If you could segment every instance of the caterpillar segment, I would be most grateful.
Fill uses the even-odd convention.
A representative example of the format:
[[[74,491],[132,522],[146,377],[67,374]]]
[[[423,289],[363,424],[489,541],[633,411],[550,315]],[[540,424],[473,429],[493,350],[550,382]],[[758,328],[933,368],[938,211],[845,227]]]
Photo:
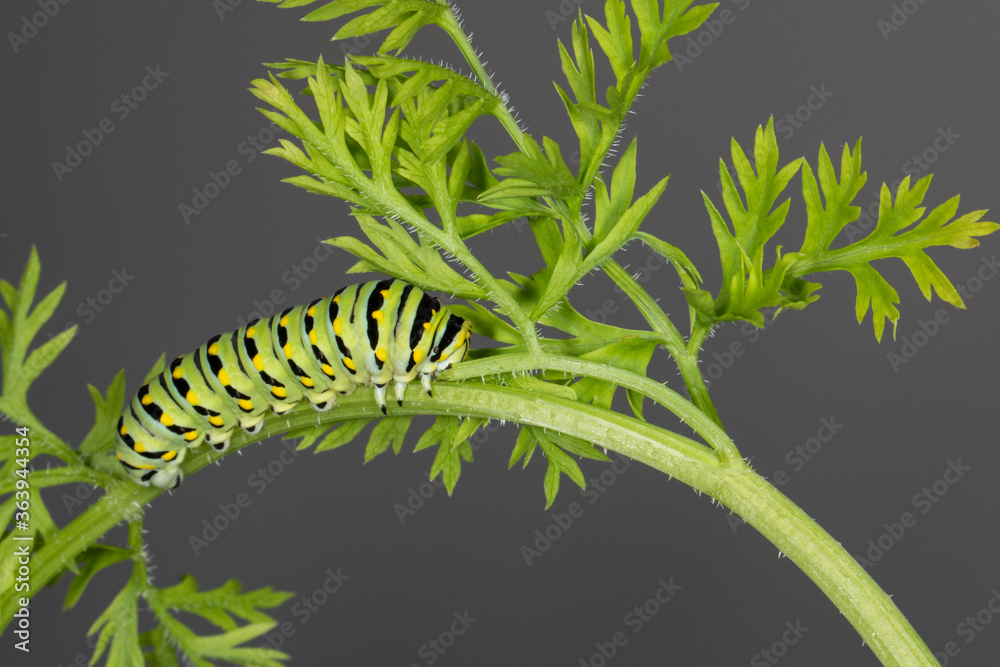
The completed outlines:
[[[447,368],[465,358],[470,346],[471,323],[450,312],[438,299],[401,280],[387,279],[348,286],[329,296],[248,323],[238,329],[215,336],[194,351],[177,357],[159,374],[142,386],[119,419],[116,447],[117,458],[129,476],[138,483],[166,489],[178,487],[184,477],[180,468],[188,449],[205,444],[224,452],[236,427],[252,434],[259,432],[268,413],[283,415],[304,401],[320,412],[331,409],[339,396],[350,395],[358,385],[372,385],[377,406],[386,415],[385,399],[389,383],[393,383],[396,402],[402,406],[407,385],[419,377],[423,390],[432,395],[432,382]]]

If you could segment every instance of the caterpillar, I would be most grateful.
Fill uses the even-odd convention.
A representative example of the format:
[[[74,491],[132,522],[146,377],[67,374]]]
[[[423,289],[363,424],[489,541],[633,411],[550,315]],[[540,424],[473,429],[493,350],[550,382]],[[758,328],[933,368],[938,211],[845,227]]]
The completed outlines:
[[[333,295],[287,309],[271,317],[253,320],[236,330],[214,336],[196,350],[172,360],[161,373],[142,385],[117,422],[116,458],[135,482],[164,489],[176,488],[184,478],[180,466],[188,449],[206,442],[217,451],[225,451],[237,426],[254,435],[261,430],[266,413],[285,414],[305,399],[319,412],[330,410],[339,396],[349,394],[359,385],[374,385],[376,402],[384,415],[387,384],[394,380],[396,401],[401,407],[406,386],[418,376],[427,395],[432,395],[431,381],[452,364],[462,361],[468,352],[472,323],[450,312],[439,300],[405,281],[389,279],[346,286]]]

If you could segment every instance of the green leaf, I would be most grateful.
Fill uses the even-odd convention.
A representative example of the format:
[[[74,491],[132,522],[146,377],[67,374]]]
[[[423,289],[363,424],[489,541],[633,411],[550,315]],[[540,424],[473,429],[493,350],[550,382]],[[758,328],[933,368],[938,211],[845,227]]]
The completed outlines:
[[[662,18],[660,14],[660,0],[632,0],[632,6],[637,18],[640,31],[642,37],[639,64],[640,68],[655,68],[671,60],[672,56],[668,48],[667,41],[674,37],[689,33],[699,28],[719,4],[717,3],[696,6],[688,9],[693,0],[664,0]]]
[[[481,288],[458,273],[442,257],[439,249],[422,236],[415,240],[401,224],[390,218],[380,222],[368,215],[358,214],[357,219],[362,230],[371,242],[371,247],[351,236],[342,236],[329,239],[327,243],[345,250],[363,261],[363,267],[355,267],[351,270],[370,270],[366,267],[374,267],[379,271],[404,280],[427,290],[444,292],[469,299],[480,299],[486,296]]]
[[[116,596],[111,603],[88,630],[88,635],[98,634],[97,641],[89,664],[95,665],[110,645],[110,650],[106,664],[125,667],[143,664],[142,652],[138,636],[138,609],[137,600],[143,590],[134,580],[130,580]]]
[[[544,485],[546,500],[546,510],[552,505],[559,489],[561,474],[565,474],[583,489],[586,484],[582,471],[577,463],[557,446],[551,442],[544,430],[536,427],[529,427],[533,436],[548,459],[548,465],[545,476]]]
[[[637,139],[633,138],[616,165],[612,177],[610,191],[599,177],[594,190],[596,212],[593,231],[594,241],[599,242],[608,237],[619,221],[630,207],[632,203],[636,178],[636,165]]]
[[[694,289],[702,282],[702,278],[694,265],[680,249],[650,234],[641,231],[635,233],[634,238],[638,239],[669,261],[676,271],[684,287]]]
[[[79,446],[79,451],[87,457],[91,457],[109,451],[114,448],[117,420],[123,409],[125,398],[125,371],[120,370],[109,386],[105,396],[97,389],[91,385],[87,385],[95,407],[95,419],[94,424]]]
[[[373,11],[354,18],[338,30],[333,39],[345,39],[362,36],[391,28],[393,29],[380,46],[379,52],[400,51],[406,47],[421,27],[434,24],[443,25],[451,17],[449,4],[429,0],[334,0],[312,11],[304,17],[304,21],[316,22],[333,20],[354,13],[369,9]],[[317,0],[261,0],[276,4],[283,8],[296,8],[314,4]]]
[[[104,544],[93,544],[77,557],[83,564],[69,586],[63,606],[63,612],[75,606],[93,577],[101,570],[117,563],[131,558],[131,551]]]
[[[598,185],[596,199],[597,217],[593,236],[582,258],[578,255],[576,244],[567,240],[543,293],[536,303],[531,314],[532,319],[538,319],[563,298],[580,279],[608,260],[626,243],[632,238],[665,189],[668,179],[664,178],[649,191],[633,203],[632,199],[635,181],[635,140],[622,156],[614,172],[610,195],[604,188],[603,184]],[[573,230],[572,226],[564,224],[564,229]]]
[[[720,173],[724,206],[730,218],[731,227],[706,194],[702,193],[719,249],[724,281],[715,300],[701,290],[689,287],[685,289],[689,305],[708,323],[731,320],[744,320],[762,327],[764,323],[763,308],[790,305],[799,295],[789,298],[782,290],[788,268],[797,258],[796,254],[781,255],[779,246],[774,266],[766,270],[763,265],[766,243],[784,223],[789,209],[789,199],[777,205],[777,200],[802,163],[799,158],[779,169],[779,158],[772,117],[765,128],[758,127],[755,137],[753,166],[734,138],[732,142],[733,166],[745,197],[745,202],[725,164],[720,159]]]
[[[523,458],[523,463],[522,467],[526,467],[530,460],[537,446],[538,441],[533,435],[529,426],[522,426],[517,437],[508,465],[508,469],[512,468],[517,462]]]
[[[449,495],[451,495],[460,475],[462,459],[470,463],[474,458],[471,446],[467,439],[460,436],[462,425],[457,417],[438,416],[432,426],[422,435],[414,449],[417,452],[437,445],[438,449],[431,467],[429,479],[433,481],[439,474]],[[472,426],[465,427],[465,433]],[[473,424],[478,428],[478,420]]]
[[[412,416],[401,416],[393,417],[389,416],[380,420],[372,431],[364,455],[364,463],[368,462],[392,446],[394,454],[398,454],[402,446],[404,439],[412,420]]]
[[[960,197],[953,197],[927,214],[922,204],[931,180],[931,175],[920,179],[911,188],[909,176],[900,183],[894,198],[885,183],[881,187],[878,220],[875,228],[867,237],[841,248],[831,249],[831,245],[845,227],[858,219],[861,210],[852,203],[864,184],[867,176],[861,172],[860,139],[852,152],[846,145],[842,154],[839,183],[831,161],[824,148],[819,149],[818,178],[807,165],[803,169],[803,191],[808,217],[806,236],[795,261],[789,269],[785,287],[790,291],[798,286],[810,299],[818,285],[801,281],[806,287],[790,283],[790,279],[801,280],[800,276],[823,271],[842,270],[852,274],[857,287],[856,316],[859,324],[871,308],[876,339],[881,340],[886,320],[892,323],[894,335],[899,316],[897,292],[872,264],[876,260],[894,257],[901,259],[910,271],[926,299],[931,300],[932,290],[947,302],[960,308],[965,306],[955,287],[925,251],[929,247],[945,245],[965,249],[979,246],[976,237],[992,233],[1000,227],[995,223],[980,220],[986,211],[975,211],[956,218]]]
[[[627,16],[624,0],[606,0],[605,5],[605,18],[607,27],[602,26],[597,20],[590,17],[586,17],[596,40],[605,54],[608,58],[619,84],[619,90],[623,89],[622,83],[634,65],[633,46],[630,17]]]
[[[584,359],[616,367],[644,376],[647,374],[647,367],[658,344],[655,340],[635,338],[626,338],[580,355]],[[594,378],[583,377],[572,385],[580,401],[594,404],[598,406],[610,409],[617,386],[607,381]],[[637,398],[629,400],[638,417],[642,419],[641,402]],[[638,404],[639,409],[635,410]]]
[[[231,579],[218,589],[199,591],[196,579],[186,574],[176,586],[160,590],[149,587],[143,592],[159,624],[157,630],[142,634],[142,643],[153,645],[157,663],[172,665],[176,663],[170,647],[175,647],[183,653],[187,660],[196,665],[212,665],[214,660],[224,660],[237,665],[281,667],[279,661],[290,658],[287,654],[271,649],[240,646],[257,638],[275,627],[276,622],[261,609],[276,607],[291,597],[291,593],[274,591],[270,586],[243,593],[239,580]],[[223,631],[219,634],[199,636],[174,616],[181,611],[201,617]],[[164,642],[164,637],[170,637],[170,642]],[[237,619],[245,621],[242,626]]]
[[[34,423],[26,404],[26,397],[31,384],[45,368],[52,364],[76,333],[76,327],[71,327],[59,333],[29,352],[32,343],[41,328],[50,319],[65,291],[65,283],[60,285],[46,296],[31,309],[40,276],[41,267],[36,248],[32,248],[18,287],[14,287],[5,281],[0,282],[0,291],[10,312],[0,319],[0,357],[3,375],[3,401],[0,408],[17,423]]]
[[[338,448],[351,442],[373,419],[352,419],[344,422],[339,426],[331,431],[316,447],[314,453],[318,454],[323,451]],[[299,449],[303,449],[300,444]]]

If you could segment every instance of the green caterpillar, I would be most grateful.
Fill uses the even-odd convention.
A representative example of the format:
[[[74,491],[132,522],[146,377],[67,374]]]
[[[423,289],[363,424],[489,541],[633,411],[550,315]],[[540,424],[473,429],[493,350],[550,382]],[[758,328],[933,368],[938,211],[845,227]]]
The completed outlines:
[[[358,384],[375,385],[375,400],[385,415],[385,397],[388,383],[395,380],[395,398],[401,406],[406,385],[418,376],[425,391],[431,395],[431,381],[452,364],[462,361],[468,352],[472,323],[448,311],[438,299],[401,280],[390,279],[347,286],[331,296],[288,309],[269,318],[255,320],[234,331],[214,336],[198,349],[175,359],[164,371],[144,384],[118,420],[117,459],[136,483],[167,489],[178,487],[184,477],[180,467],[188,448],[207,442],[216,450],[224,451],[236,426],[252,434],[260,431],[267,410],[281,416],[305,399],[318,411],[330,410],[339,395],[349,395]]]

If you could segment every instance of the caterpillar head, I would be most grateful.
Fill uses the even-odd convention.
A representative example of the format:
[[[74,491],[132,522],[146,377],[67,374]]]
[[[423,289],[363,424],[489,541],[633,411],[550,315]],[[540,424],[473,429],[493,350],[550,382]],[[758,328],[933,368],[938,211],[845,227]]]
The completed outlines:
[[[434,373],[436,375],[458,362],[463,361],[469,351],[471,332],[471,322],[449,312],[446,317],[441,320],[434,336],[434,341],[428,360],[436,365]]]

